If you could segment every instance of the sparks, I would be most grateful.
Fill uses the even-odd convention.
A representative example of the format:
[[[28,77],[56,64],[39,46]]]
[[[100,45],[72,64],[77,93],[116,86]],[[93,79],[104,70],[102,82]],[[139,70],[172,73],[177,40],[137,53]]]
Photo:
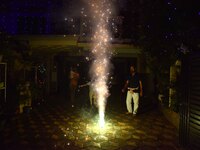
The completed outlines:
[[[112,54],[109,47],[110,40],[111,38],[108,29],[108,21],[110,17],[111,13],[111,9],[110,7],[109,0],[93,0],[90,4],[92,13],[95,15],[91,18],[93,18],[95,30],[92,39],[93,39],[93,43],[92,54],[93,54],[95,59],[92,64],[91,69],[92,78],[93,84],[92,84],[97,94],[97,100],[99,112],[99,125],[102,129],[105,125],[105,118],[104,120],[105,113],[106,101],[108,93],[107,80],[108,80],[110,59]]]

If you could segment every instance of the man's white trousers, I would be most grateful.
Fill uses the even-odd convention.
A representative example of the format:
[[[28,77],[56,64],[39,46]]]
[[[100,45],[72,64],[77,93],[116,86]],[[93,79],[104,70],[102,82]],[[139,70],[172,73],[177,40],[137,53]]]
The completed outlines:
[[[127,92],[126,103],[127,109],[129,113],[131,113],[136,114],[138,110],[139,104],[139,93],[133,93],[129,91]],[[134,107],[132,112],[132,110],[132,101],[133,99]]]

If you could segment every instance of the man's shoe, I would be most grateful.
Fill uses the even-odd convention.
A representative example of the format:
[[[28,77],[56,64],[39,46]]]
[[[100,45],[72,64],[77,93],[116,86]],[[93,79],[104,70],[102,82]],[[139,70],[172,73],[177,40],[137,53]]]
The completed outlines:
[[[133,116],[136,116],[138,114],[134,112],[133,111]]]

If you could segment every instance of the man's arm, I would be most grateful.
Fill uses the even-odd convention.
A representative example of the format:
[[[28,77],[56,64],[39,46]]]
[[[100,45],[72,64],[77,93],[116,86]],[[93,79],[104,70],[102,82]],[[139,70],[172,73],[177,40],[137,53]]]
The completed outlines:
[[[128,79],[125,83],[124,88],[123,87],[122,92],[126,92],[125,91],[127,88],[129,81]]]
[[[88,82],[86,83],[78,86],[80,87],[89,86],[91,83],[92,82]]]

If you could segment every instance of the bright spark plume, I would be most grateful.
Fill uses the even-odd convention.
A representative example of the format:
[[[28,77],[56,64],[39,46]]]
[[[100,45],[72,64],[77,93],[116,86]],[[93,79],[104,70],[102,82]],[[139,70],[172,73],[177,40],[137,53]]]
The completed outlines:
[[[92,52],[95,59],[94,60],[91,67],[92,80],[93,82],[92,84],[95,91],[97,95],[97,100],[99,112],[99,124],[101,128],[104,127],[105,123],[104,116],[105,116],[105,112],[106,102],[108,95],[108,88],[107,84],[109,73],[109,68],[110,60],[112,53],[110,49],[110,44],[109,44],[111,39],[108,28],[109,20],[111,13],[111,5],[109,0],[93,0],[89,2],[91,10],[93,16],[92,17],[92,18],[94,22],[94,33],[92,38],[93,44]]]

